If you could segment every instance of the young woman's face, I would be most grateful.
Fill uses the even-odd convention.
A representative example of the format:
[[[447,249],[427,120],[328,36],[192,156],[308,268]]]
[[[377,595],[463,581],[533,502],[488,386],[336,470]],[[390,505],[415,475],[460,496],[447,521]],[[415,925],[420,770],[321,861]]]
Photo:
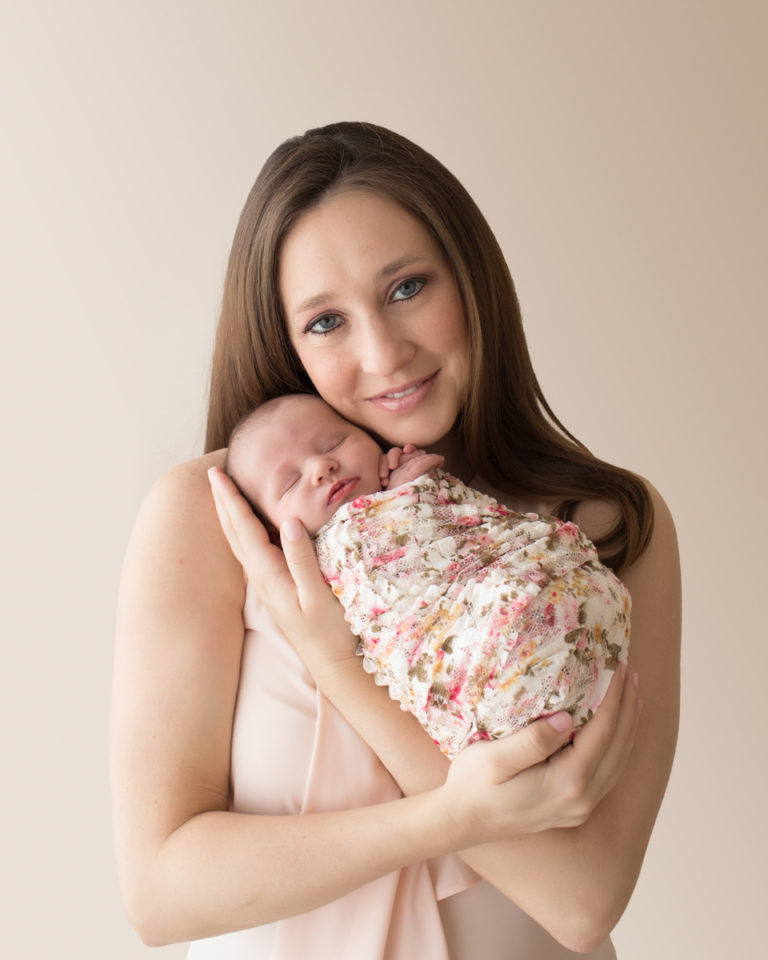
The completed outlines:
[[[410,442],[427,449],[448,435],[466,399],[468,374],[468,344],[464,312],[458,288],[443,253],[424,226],[392,200],[368,190],[349,189],[332,195],[305,213],[287,235],[280,255],[279,286],[290,339],[307,373],[321,396],[344,417],[375,433],[392,445]]]

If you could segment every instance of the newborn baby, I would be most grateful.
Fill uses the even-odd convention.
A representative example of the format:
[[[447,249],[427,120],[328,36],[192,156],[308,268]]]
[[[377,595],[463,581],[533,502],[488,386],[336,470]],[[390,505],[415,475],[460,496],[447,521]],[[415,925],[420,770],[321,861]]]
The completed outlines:
[[[605,693],[614,668],[627,658],[630,600],[626,586],[598,560],[595,547],[573,523],[512,511],[441,470],[443,458],[408,446],[384,454],[372,438],[313,395],[289,395],[261,405],[238,424],[230,440],[227,469],[258,514],[272,531],[292,516],[299,519],[314,539],[320,566],[357,636],[364,667],[417,719],[449,758],[469,743],[511,733],[540,717],[567,709],[577,727],[591,717]]]

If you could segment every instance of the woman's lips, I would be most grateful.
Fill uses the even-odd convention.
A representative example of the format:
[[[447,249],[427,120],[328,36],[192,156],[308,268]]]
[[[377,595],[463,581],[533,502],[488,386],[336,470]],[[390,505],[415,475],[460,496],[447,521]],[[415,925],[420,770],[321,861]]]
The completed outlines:
[[[343,479],[333,484],[330,491],[328,499],[328,505],[332,505],[347,496],[353,490],[359,479],[358,477],[352,477]]]
[[[378,408],[393,412],[400,412],[409,411],[421,403],[431,389],[439,372],[439,371],[425,378],[408,383],[373,397],[369,398],[369,402]]]

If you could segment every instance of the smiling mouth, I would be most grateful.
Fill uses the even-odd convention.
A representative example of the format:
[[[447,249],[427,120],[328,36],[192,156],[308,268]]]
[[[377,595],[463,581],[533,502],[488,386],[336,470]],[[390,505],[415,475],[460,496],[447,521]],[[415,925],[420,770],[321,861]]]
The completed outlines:
[[[370,398],[372,400],[387,400],[391,399],[396,400],[409,396],[415,393],[425,384],[435,378],[436,372],[434,374],[414,382],[402,388],[401,390],[378,394]]]
[[[357,476],[340,480],[334,483],[330,490],[328,498],[328,505],[336,503],[354,489],[359,479]]]

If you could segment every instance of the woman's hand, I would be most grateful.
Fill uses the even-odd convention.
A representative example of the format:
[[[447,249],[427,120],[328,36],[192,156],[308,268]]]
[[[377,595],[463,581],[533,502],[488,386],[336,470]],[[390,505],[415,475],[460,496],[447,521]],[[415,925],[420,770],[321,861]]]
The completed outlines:
[[[280,532],[283,549],[272,543],[267,532],[233,482],[223,471],[214,468],[208,472],[214,499],[222,529],[233,552],[245,570],[246,576],[275,622],[294,647],[317,682],[318,675],[338,662],[352,659],[360,670],[355,653],[357,641],[344,619],[343,609],[322,577],[313,545],[304,527],[297,519],[287,520]]]
[[[575,827],[585,822],[599,802],[617,783],[629,759],[637,728],[640,706],[635,676],[627,678],[623,664],[615,673],[605,697],[595,716],[577,732],[571,745],[565,746],[571,733],[571,717],[565,712],[534,722],[519,732],[493,742],[482,741],[465,748],[452,762],[444,788],[444,801],[458,831],[477,828],[480,823],[488,835],[478,840],[469,838],[469,845],[509,835],[536,833],[556,827]]]

